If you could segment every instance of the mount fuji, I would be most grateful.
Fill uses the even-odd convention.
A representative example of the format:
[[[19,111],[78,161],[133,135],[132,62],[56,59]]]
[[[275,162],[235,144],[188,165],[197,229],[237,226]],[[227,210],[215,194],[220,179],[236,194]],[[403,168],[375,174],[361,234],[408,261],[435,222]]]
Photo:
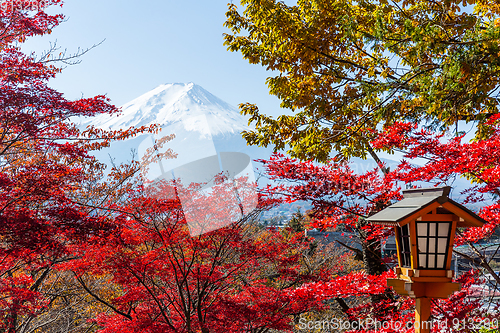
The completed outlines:
[[[236,134],[243,130],[248,129],[247,122],[235,108],[194,83],[176,83],[161,85],[127,103],[120,108],[124,111],[119,116],[101,115],[94,118],[91,122],[100,128],[123,129],[133,126],[135,127],[157,123],[164,125],[171,125],[189,118],[194,118],[201,115],[205,116],[213,136]],[[185,130],[192,131],[198,131],[206,135],[206,127],[194,123],[184,122]]]
[[[252,158],[265,158],[271,155],[271,149],[247,146],[245,140],[240,136],[242,131],[250,129],[247,119],[239,113],[237,109],[212,94],[200,86],[193,83],[171,83],[161,85],[121,106],[122,113],[115,115],[104,114],[90,119],[80,120],[80,126],[85,127],[89,125],[108,130],[126,129],[132,126],[137,127],[158,124],[162,127],[161,135],[175,134],[175,138],[171,141],[166,143],[165,147],[171,149],[177,154],[177,158],[169,161],[168,168],[174,168],[193,160],[201,159],[222,151],[229,152],[238,152],[247,154]],[[133,158],[140,161],[141,149],[145,143],[150,143],[160,136],[141,135],[131,139],[112,143],[110,147],[94,153],[99,160],[105,163],[111,159],[117,164],[128,162]]]
[[[114,164],[128,162],[125,158],[126,151],[132,151],[131,158],[142,162],[144,156],[162,156],[159,160],[150,161],[141,167],[141,174],[146,178],[145,186],[151,186],[152,191],[146,191],[161,198],[178,197],[182,205],[185,217],[192,236],[211,231],[234,222],[254,209],[258,204],[253,165],[247,150],[246,142],[241,137],[240,132],[249,128],[244,117],[240,116],[236,109],[193,83],[183,84],[178,83],[161,85],[122,106],[122,113],[117,116],[102,115],[93,119],[82,122],[81,126],[92,125],[102,129],[116,130],[158,124],[162,127],[159,133],[142,135],[135,138],[114,143],[108,148],[94,155],[103,163],[102,153],[108,153]],[[222,200],[227,213],[219,218],[217,207],[212,205],[204,206],[200,213],[199,201],[194,198],[205,193],[210,197],[217,192],[217,200]],[[162,180],[175,180],[176,191],[155,191]],[[222,171],[229,177],[223,182],[216,182],[217,177]],[[186,189],[194,183],[197,188],[197,195]],[[238,200],[243,194],[246,200]]]

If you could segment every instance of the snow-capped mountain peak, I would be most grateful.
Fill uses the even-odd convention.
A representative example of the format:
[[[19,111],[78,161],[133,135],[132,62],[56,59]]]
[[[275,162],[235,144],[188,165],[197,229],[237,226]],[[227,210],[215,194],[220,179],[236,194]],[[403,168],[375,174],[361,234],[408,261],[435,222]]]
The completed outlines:
[[[182,125],[186,131],[196,131],[214,136],[239,133],[243,130],[248,129],[247,122],[244,117],[240,115],[237,109],[208,92],[200,86],[193,83],[171,83],[161,85],[121,106],[122,113],[117,116],[101,115],[91,120],[92,125],[105,129],[122,129],[130,127],[146,126],[157,123],[163,126]],[[211,133],[205,133],[208,127]],[[206,121],[200,122],[202,116]]]

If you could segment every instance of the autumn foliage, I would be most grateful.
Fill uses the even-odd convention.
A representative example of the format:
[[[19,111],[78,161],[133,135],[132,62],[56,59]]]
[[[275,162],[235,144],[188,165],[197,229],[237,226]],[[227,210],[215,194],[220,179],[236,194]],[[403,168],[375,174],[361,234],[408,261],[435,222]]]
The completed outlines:
[[[55,65],[68,60],[49,52],[40,58],[22,53],[18,45],[31,36],[47,34],[63,20],[63,15],[48,15],[43,8],[31,8],[32,1],[16,1],[14,6],[0,6],[0,330],[4,332],[153,332],[292,332],[304,322],[331,316],[351,325],[351,332],[413,332],[413,327],[378,327],[375,323],[413,323],[413,300],[396,295],[385,283],[393,274],[394,258],[382,258],[380,245],[393,230],[367,224],[366,218],[401,198],[401,186],[422,182],[445,184],[455,177],[465,177],[472,182],[464,203],[483,204],[479,214],[489,222],[483,229],[471,228],[456,237],[456,245],[466,244],[473,248],[475,243],[494,234],[500,222],[499,124],[491,91],[496,85],[482,79],[496,70],[496,47],[498,6],[487,1],[478,2],[476,31],[468,13],[459,14],[458,1],[445,2],[444,8],[433,2],[406,1],[400,10],[383,1],[375,7],[369,2],[299,1],[300,8],[273,1],[242,1],[247,7],[243,15],[231,4],[226,24],[234,33],[225,37],[229,48],[242,51],[247,59],[286,74],[268,80],[272,93],[283,99],[283,106],[298,112],[297,116],[283,116],[275,120],[260,114],[254,105],[242,105],[258,125],[256,131],[244,134],[250,143],[284,148],[289,143],[295,156],[327,162],[321,165],[276,154],[260,163],[273,183],[260,190],[257,210],[244,215],[254,185],[241,180],[238,195],[241,212],[232,224],[191,238],[186,213],[204,223],[223,220],[228,211],[228,175],[218,175],[210,192],[198,191],[203,184],[182,185],[174,180],[151,181],[140,176],[140,163],[115,167],[104,177],[103,167],[90,152],[146,131],[155,131],[155,127],[110,131],[94,128],[79,129],[73,119],[120,112],[103,95],[71,101],[47,84],[61,70]],[[498,319],[498,310],[487,312],[479,299],[471,298],[474,286],[481,282],[478,269],[460,276],[463,289],[448,299],[434,302],[433,319],[447,324],[446,332],[473,332],[459,323],[477,319]],[[268,230],[258,223],[259,213],[279,204],[307,200],[313,209],[284,228]],[[382,166],[360,174],[354,172],[345,157],[378,153],[400,151],[405,159],[392,171]],[[341,230],[356,237],[358,248],[339,241],[329,246],[310,238],[304,230],[314,228],[328,231]],[[478,121],[477,140],[469,142],[455,132],[452,136],[449,125],[460,119]],[[391,66],[383,47],[406,60],[407,71],[398,74]],[[429,13],[435,13],[446,31],[421,25]],[[476,265],[498,277],[483,256]],[[182,205],[178,193],[188,194],[194,202],[188,207]],[[478,81],[475,92],[468,92],[466,82]],[[62,5],[60,0],[44,1],[48,7]],[[463,54],[462,44],[478,42]],[[410,161],[423,157],[427,162],[417,166]],[[331,160],[331,149],[338,149],[339,155]],[[463,28],[449,25],[451,19],[460,23]],[[371,323],[354,329],[355,322]],[[405,20],[405,9],[415,18]],[[429,118],[433,120],[424,127],[420,122]],[[327,47],[321,43],[327,39],[334,43]],[[343,20],[333,20],[340,11]],[[245,29],[250,36],[238,36]],[[445,31],[458,34],[452,39]],[[202,208],[211,206],[210,215]],[[390,96],[383,103],[379,96]],[[477,59],[485,51],[483,62]],[[456,64],[451,60],[463,56]]]
[[[96,292],[95,297],[112,309],[98,315],[96,320],[105,332],[168,332],[257,331],[264,328],[287,329],[291,315],[302,313],[309,307],[317,307],[312,294],[299,298],[288,293],[292,287],[317,278],[301,271],[302,254],[308,247],[308,242],[297,234],[288,238],[260,230],[247,222],[251,216],[244,217],[248,224],[241,222],[222,229],[191,238],[179,199],[163,199],[146,191],[137,191],[122,212],[123,218],[117,217],[120,222],[120,231],[96,247],[91,239],[87,246],[78,245],[74,250],[80,258],[63,265],[64,269],[70,269],[83,284],[94,276],[104,274],[109,277],[109,282],[118,288],[113,295],[100,295]],[[196,197],[197,205],[216,204],[219,196]],[[172,191],[173,183],[166,183],[154,191]],[[220,190],[226,190],[222,182]],[[100,243],[98,235],[94,241]],[[221,211],[225,208],[221,202]]]
[[[239,52],[250,64],[258,64],[270,71],[266,82],[271,95],[275,95],[288,112],[275,118],[251,103],[240,103],[241,112],[248,115],[255,128],[242,133],[248,144],[271,147],[276,151],[286,150],[289,156],[277,155],[262,163],[270,178],[284,183],[267,187],[262,193],[271,200],[289,202],[305,200],[311,203],[310,225],[325,230],[340,228],[359,235],[362,248],[357,254],[363,261],[366,273],[380,275],[394,264],[380,256],[380,244],[392,231],[367,225],[365,218],[399,199],[400,188],[424,184],[449,185],[460,176],[471,181],[471,187],[464,192],[463,203],[482,207],[478,213],[489,222],[485,227],[459,231],[456,245],[466,245],[479,257],[475,260],[461,252],[473,265],[500,282],[488,259],[477,250],[475,243],[487,239],[498,230],[498,102],[499,6],[497,1],[348,1],[305,0],[291,4],[273,0],[243,0],[238,4],[228,4],[225,26],[230,30],[224,37],[228,51]],[[477,302],[471,300],[468,288],[476,277],[474,273],[464,277],[464,291],[434,306],[433,319],[452,318],[459,320],[480,319],[487,315]],[[349,307],[337,300],[345,315],[367,316],[373,318],[400,318],[412,307],[407,301],[385,291],[378,296],[370,296],[370,302],[358,307]],[[376,170],[356,175],[347,162],[354,156],[364,158],[370,155],[380,167]],[[378,156],[381,151],[404,155],[400,165],[391,171]],[[459,128],[465,124],[476,137],[469,142]],[[470,331],[474,328],[459,325],[452,328],[448,325],[448,331]],[[310,161],[325,162],[321,166]]]
[[[47,34],[64,19],[62,15],[49,15],[42,10],[34,11],[23,9],[31,7],[31,1],[15,1],[12,6],[2,3],[0,11],[0,26],[2,31],[0,37],[0,139],[0,205],[1,209],[0,236],[1,241],[0,258],[0,327],[7,332],[16,332],[28,329],[27,325],[59,296],[46,297],[44,286],[54,265],[71,257],[68,245],[87,241],[89,235],[108,235],[114,228],[107,216],[93,213],[86,205],[93,193],[87,191],[100,176],[102,167],[88,153],[89,144],[95,147],[107,145],[110,139],[127,138],[139,131],[133,130],[111,133],[97,132],[91,128],[84,131],[79,130],[69,118],[119,112],[103,95],[74,101],[66,100],[62,94],[49,87],[46,82],[60,71],[51,64],[62,57],[37,59],[20,51],[19,43],[32,36]],[[45,5],[58,5],[62,1],[44,1]]]

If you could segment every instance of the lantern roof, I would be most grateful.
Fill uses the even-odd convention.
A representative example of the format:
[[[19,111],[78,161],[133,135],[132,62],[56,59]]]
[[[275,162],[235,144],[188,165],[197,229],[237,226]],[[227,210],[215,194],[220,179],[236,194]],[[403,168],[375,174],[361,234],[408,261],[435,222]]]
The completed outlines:
[[[390,206],[371,216],[367,219],[371,224],[391,226],[402,226],[424,215],[436,210],[438,214],[452,214],[459,217],[457,227],[481,227],[487,222],[470,210],[462,205],[454,201],[448,197],[451,187],[449,186],[413,189],[404,190],[403,195],[404,199]]]

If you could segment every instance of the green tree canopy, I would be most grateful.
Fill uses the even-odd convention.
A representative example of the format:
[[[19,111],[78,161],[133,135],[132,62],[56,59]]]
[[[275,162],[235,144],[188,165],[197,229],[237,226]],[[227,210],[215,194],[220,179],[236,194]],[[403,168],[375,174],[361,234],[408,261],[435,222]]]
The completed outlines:
[[[273,76],[266,79],[270,92],[281,100],[281,106],[294,112],[274,118],[261,113],[255,104],[240,104],[242,113],[249,115],[257,129],[243,134],[248,143],[263,146],[272,145],[277,151],[289,147],[293,157],[326,161],[333,151],[341,153],[344,157],[365,156],[370,149],[369,142],[377,128],[399,121],[423,122],[437,130],[453,129],[459,120],[477,123],[477,137],[486,137],[490,134],[485,124],[492,115],[498,113],[498,83],[500,79],[500,4],[493,0],[444,0],[440,1],[416,0],[393,1],[379,0],[298,0],[296,5],[288,5],[281,1],[271,0],[241,0],[242,9],[230,3],[225,24],[232,32],[225,35],[225,45],[232,51],[239,51],[249,62],[265,66]]]

